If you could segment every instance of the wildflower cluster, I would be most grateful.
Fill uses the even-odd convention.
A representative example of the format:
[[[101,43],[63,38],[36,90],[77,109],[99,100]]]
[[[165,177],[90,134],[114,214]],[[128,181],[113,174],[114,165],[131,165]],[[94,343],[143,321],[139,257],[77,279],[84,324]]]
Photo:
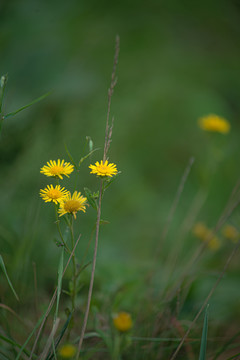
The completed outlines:
[[[40,195],[45,202],[52,202],[58,206],[59,206],[58,211],[59,216],[62,216],[66,214],[72,214],[76,220],[76,215],[78,211],[86,212],[87,198],[81,195],[81,192],[75,191],[71,196],[71,192],[60,186],[59,184],[54,187],[52,184],[51,184],[40,190]],[[58,180],[60,179],[62,180],[64,175],[68,177],[74,170],[74,166],[68,162],[58,159],[57,161],[51,160],[45,165],[41,168],[40,173]],[[90,164],[91,173],[104,178],[111,177],[117,174],[117,169],[115,164],[111,163],[109,164],[107,159],[104,163],[102,159],[99,164],[98,160],[94,165]]]
[[[218,250],[220,247],[220,243],[221,245],[219,238],[215,235],[213,231],[207,227],[204,223],[200,222],[199,222],[195,224],[193,228],[193,234],[198,238],[206,243],[209,249],[214,250]]]
[[[218,236],[202,222],[199,222],[194,225],[193,230],[192,230],[194,235],[199,239],[207,243],[208,247],[212,250],[217,250],[221,247],[221,242]],[[222,228],[221,233],[222,237],[227,240],[232,241],[230,242],[235,243],[239,240],[240,236],[240,235],[238,231],[234,226],[227,224]]]
[[[76,214],[79,210],[85,212],[87,200],[87,198],[83,197],[80,192],[75,191],[72,196],[70,191],[67,190],[59,185],[53,186],[52,184],[43,189],[40,190],[40,195],[45,202],[52,202],[59,206],[58,212],[60,217],[61,216],[68,213],[73,215],[76,220]],[[63,179],[64,175],[68,177],[74,170],[74,166],[68,162],[59,159],[56,161],[51,159],[46,165],[41,168],[40,172],[49,177],[52,177],[56,179]]]

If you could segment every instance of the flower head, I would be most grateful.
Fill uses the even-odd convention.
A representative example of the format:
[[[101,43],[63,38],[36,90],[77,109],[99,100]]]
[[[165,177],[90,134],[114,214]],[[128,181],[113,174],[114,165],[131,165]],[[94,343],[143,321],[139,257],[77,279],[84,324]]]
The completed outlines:
[[[61,346],[59,350],[59,355],[63,358],[70,358],[74,357],[74,356],[76,353],[76,346],[75,346],[71,344],[65,344]]]
[[[219,238],[216,236],[211,235],[211,239],[209,235],[210,240],[208,242],[208,248],[214,251],[214,250],[218,250],[220,248],[221,244]]]
[[[131,329],[133,325],[131,316],[129,313],[125,312],[120,312],[114,316],[113,319],[113,323],[116,329],[122,332],[125,332]]]
[[[89,173],[95,174],[102,177],[107,176],[112,177],[112,175],[116,175],[117,173],[117,169],[115,164],[113,163],[108,164],[108,162],[107,160],[103,163],[102,159],[100,163],[98,161],[94,164],[96,165],[90,165],[89,167],[92,171]]]
[[[63,186],[61,189],[60,185],[56,185],[54,188],[53,185],[47,185],[47,187],[43,189],[40,190],[40,195],[45,202],[53,202],[56,204],[60,203],[61,200],[68,194],[68,190],[66,190]]]
[[[215,235],[213,231],[207,227],[204,223],[200,222],[199,222],[195,224],[192,231],[194,235],[202,241],[207,243],[208,248],[212,250],[217,250],[220,248],[221,244],[219,238]]]
[[[229,122],[225,119],[214,114],[209,114],[208,116],[202,117],[198,120],[199,127],[204,130],[207,131],[214,132],[218,132],[223,134],[227,134],[230,130],[230,126]]]
[[[60,202],[60,206],[58,211],[60,215],[61,216],[67,213],[73,214],[75,219],[76,219],[76,214],[78,211],[82,211],[85,212],[87,203],[87,198],[82,196],[80,192],[75,191],[71,197],[71,195],[70,191]]]
[[[47,162],[47,165],[43,166],[40,171],[40,173],[42,173],[47,176],[56,177],[62,179],[63,179],[62,175],[69,177],[69,173],[70,174],[73,172],[74,168],[74,166],[68,162],[66,162],[63,160],[58,159],[57,162],[55,160]]]
[[[236,243],[238,241],[239,237],[239,233],[238,231],[234,226],[230,225],[225,225],[223,229],[222,228],[222,233],[224,237],[228,240],[233,241],[231,242]]]
[[[193,234],[198,238],[202,240],[206,239],[207,235],[209,230],[204,223],[200,222],[199,222],[195,224],[192,230]]]

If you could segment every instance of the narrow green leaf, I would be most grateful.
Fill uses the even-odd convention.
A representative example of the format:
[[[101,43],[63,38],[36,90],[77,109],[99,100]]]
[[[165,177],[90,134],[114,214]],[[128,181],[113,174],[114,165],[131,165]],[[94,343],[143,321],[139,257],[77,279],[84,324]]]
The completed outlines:
[[[0,81],[0,115],[2,111],[2,107],[4,95],[5,89],[8,79],[8,74],[4,74],[6,75],[1,76]]]
[[[36,330],[39,326],[44,318],[45,314],[43,314],[40,318],[32,331],[25,342],[22,346],[15,360],[19,360],[22,352],[26,353],[25,348],[31,338]]]
[[[228,360],[238,360],[239,358],[240,353],[238,353],[234,355],[227,359]]]
[[[92,194],[91,190],[86,187],[84,189],[85,194],[90,205],[96,210],[97,210],[97,206],[95,196]]]
[[[115,181],[119,174],[121,174],[120,170],[116,175],[112,177],[107,179],[104,184],[104,191]]]
[[[63,327],[60,334],[56,340],[54,345],[54,349],[56,350],[67,328],[72,316],[72,313],[70,313],[64,325],[63,326]],[[51,360],[54,356],[54,352],[50,351],[46,359],[47,360]]]
[[[74,160],[67,147],[66,143],[64,143],[65,150],[71,162],[74,166],[77,170],[78,169],[78,165],[77,164]]]
[[[18,109],[17,110],[7,114],[7,115],[4,116],[4,120],[5,119],[7,118],[15,115],[21,111],[26,109],[27,108],[40,101],[47,97],[52,92],[48,92],[34,100],[28,104]]]
[[[207,339],[208,323],[208,313],[209,303],[206,307],[204,321],[202,334],[201,343],[200,351],[199,360],[205,360],[206,358]]]
[[[93,149],[93,142],[90,136],[86,136],[86,139],[88,143],[89,147],[89,148],[90,153]]]
[[[0,339],[7,343],[15,346],[19,348],[21,348],[21,345],[19,344],[15,341],[1,334],[0,335]]]
[[[58,270],[58,282],[57,293],[56,308],[55,315],[55,319],[57,319],[59,306],[60,297],[62,286],[63,268],[64,251],[64,247],[62,247],[61,252],[59,263]]]
[[[215,355],[213,359],[214,360],[216,360],[229,346],[233,344],[237,337],[238,338],[240,334],[240,331],[239,331],[235,334],[225,343],[223,345]]]
[[[12,284],[8,276],[7,271],[2,257],[0,254],[0,267],[1,267],[3,272],[5,275],[9,285],[14,295],[19,302],[19,298],[15,290],[14,289]]]
[[[100,219],[100,225],[105,225],[110,224],[110,222],[106,220]]]
[[[94,149],[87,154],[87,155],[83,157],[79,160],[79,164],[78,165],[80,166],[84,160],[85,160],[92,154],[96,151],[100,149],[101,148],[97,148],[95,149]]]

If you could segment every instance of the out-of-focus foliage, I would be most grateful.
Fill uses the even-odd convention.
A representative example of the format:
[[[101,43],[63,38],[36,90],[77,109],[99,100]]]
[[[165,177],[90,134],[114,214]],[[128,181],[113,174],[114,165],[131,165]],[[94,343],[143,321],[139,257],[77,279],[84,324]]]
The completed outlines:
[[[53,241],[56,234],[53,210],[39,198],[39,189],[49,184],[38,171],[50,159],[68,159],[63,143],[78,162],[82,155],[86,136],[91,136],[95,146],[102,148],[91,156],[92,163],[102,158],[107,104],[107,95],[113,60],[115,35],[119,34],[121,41],[117,84],[112,101],[112,114],[114,118],[113,141],[109,153],[110,159],[122,173],[114,183],[104,199],[102,217],[111,223],[101,228],[98,264],[104,286],[109,287],[127,281],[134,281],[149,269],[182,174],[191,156],[196,157],[161,255],[164,259],[175,243],[179,227],[183,222],[197,192],[201,189],[208,194],[196,221],[205,221],[209,227],[213,228],[239,175],[240,57],[240,9],[238,1],[147,1],[89,1],[5,0],[0,3],[0,73],[9,75],[4,106],[9,112],[47,92],[53,91],[46,99],[4,123],[0,144],[0,198],[0,241],[5,261],[9,265],[19,287],[24,290],[30,276],[31,262],[35,260],[43,282],[54,279],[58,253]],[[197,125],[197,118],[214,112],[231,122],[231,132],[227,135],[208,136]],[[82,234],[81,240],[86,246],[95,220],[95,213],[90,208],[80,219],[78,229]],[[75,179],[81,192],[86,185],[96,191],[96,181],[89,175],[88,160],[81,167],[81,172],[71,182],[75,185]],[[197,240],[188,232],[187,250],[199,245]],[[208,284],[199,280],[199,286],[192,288],[192,294],[207,290]],[[209,266],[218,268],[223,262],[216,256]]]

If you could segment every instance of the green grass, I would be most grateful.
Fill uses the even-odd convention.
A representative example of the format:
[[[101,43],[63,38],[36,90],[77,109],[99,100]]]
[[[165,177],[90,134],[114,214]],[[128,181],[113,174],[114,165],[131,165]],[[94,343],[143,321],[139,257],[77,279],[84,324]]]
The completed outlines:
[[[49,183],[38,171],[50,159],[80,160],[86,156],[86,135],[91,137],[95,151],[81,163],[80,172],[72,175],[67,183],[70,189],[98,191],[97,183],[89,172],[88,165],[100,159],[103,153],[104,131],[107,109],[107,95],[114,51],[114,37],[118,33],[121,39],[121,48],[117,72],[118,80],[113,97],[111,114],[114,118],[113,136],[109,156],[121,172],[104,195],[100,231],[100,239],[92,303],[86,336],[83,345],[83,359],[110,357],[109,346],[98,336],[89,336],[99,330],[112,343],[115,335],[112,323],[112,314],[123,309],[131,313],[134,323],[123,359],[170,359],[215,283],[235,245],[222,236],[223,225],[219,221],[233,189],[239,178],[239,96],[240,90],[238,32],[239,14],[238,4],[230,1],[191,3],[149,1],[148,5],[137,1],[120,3],[88,1],[79,2],[14,0],[0,5],[1,35],[1,74],[9,73],[2,110],[4,114],[14,114],[3,121],[0,142],[0,199],[0,245],[3,262],[0,280],[0,303],[7,307],[0,307],[0,359],[14,359],[47,307],[57,284],[68,293],[71,274],[70,266],[62,279],[61,250],[54,242],[59,241],[53,210],[39,198],[39,190]],[[230,358],[239,352],[238,336],[239,300],[239,262],[236,254],[210,300],[207,358]],[[84,259],[79,283],[80,291],[76,300],[77,308],[69,339],[78,344],[85,309],[91,270],[94,238],[88,245],[94,233],[97,212],[90,206],[75,224],[74,233],[82,235],[75,253],[79,262]],[[228,119],[232,127],[229,135],[207,134],[198,128],[196,119],[209,113],[216,113]],[[216,251],[207,248],[192,262],[203,243],[191,233],[194,223],[203,221],[209,229],[215,229],[222,246]],[[199,356],[202,327],[202,317],[197,320],[176,358],[190,360]],[[59,293],[57,314],[61,319],[56,338],[68,319],[71,302],[65,292]],[[39,340],[36,353],[42,353],[51,330],[56,308],[53,308]],[[236,206],[226,221],[239,231],[239,210]],[[177,193],[191,156],[195,159],[177,201]],[[49,91],[49,96],[28,108],[23,107]],[[34,339],[32,337],[25,350],[28,354],[31,350]],[[239,200],[238,188],[230,205]],[[19,296],[20,302],[16,301],[11,285]],[[65,333],[62,343],[68,339]]]

